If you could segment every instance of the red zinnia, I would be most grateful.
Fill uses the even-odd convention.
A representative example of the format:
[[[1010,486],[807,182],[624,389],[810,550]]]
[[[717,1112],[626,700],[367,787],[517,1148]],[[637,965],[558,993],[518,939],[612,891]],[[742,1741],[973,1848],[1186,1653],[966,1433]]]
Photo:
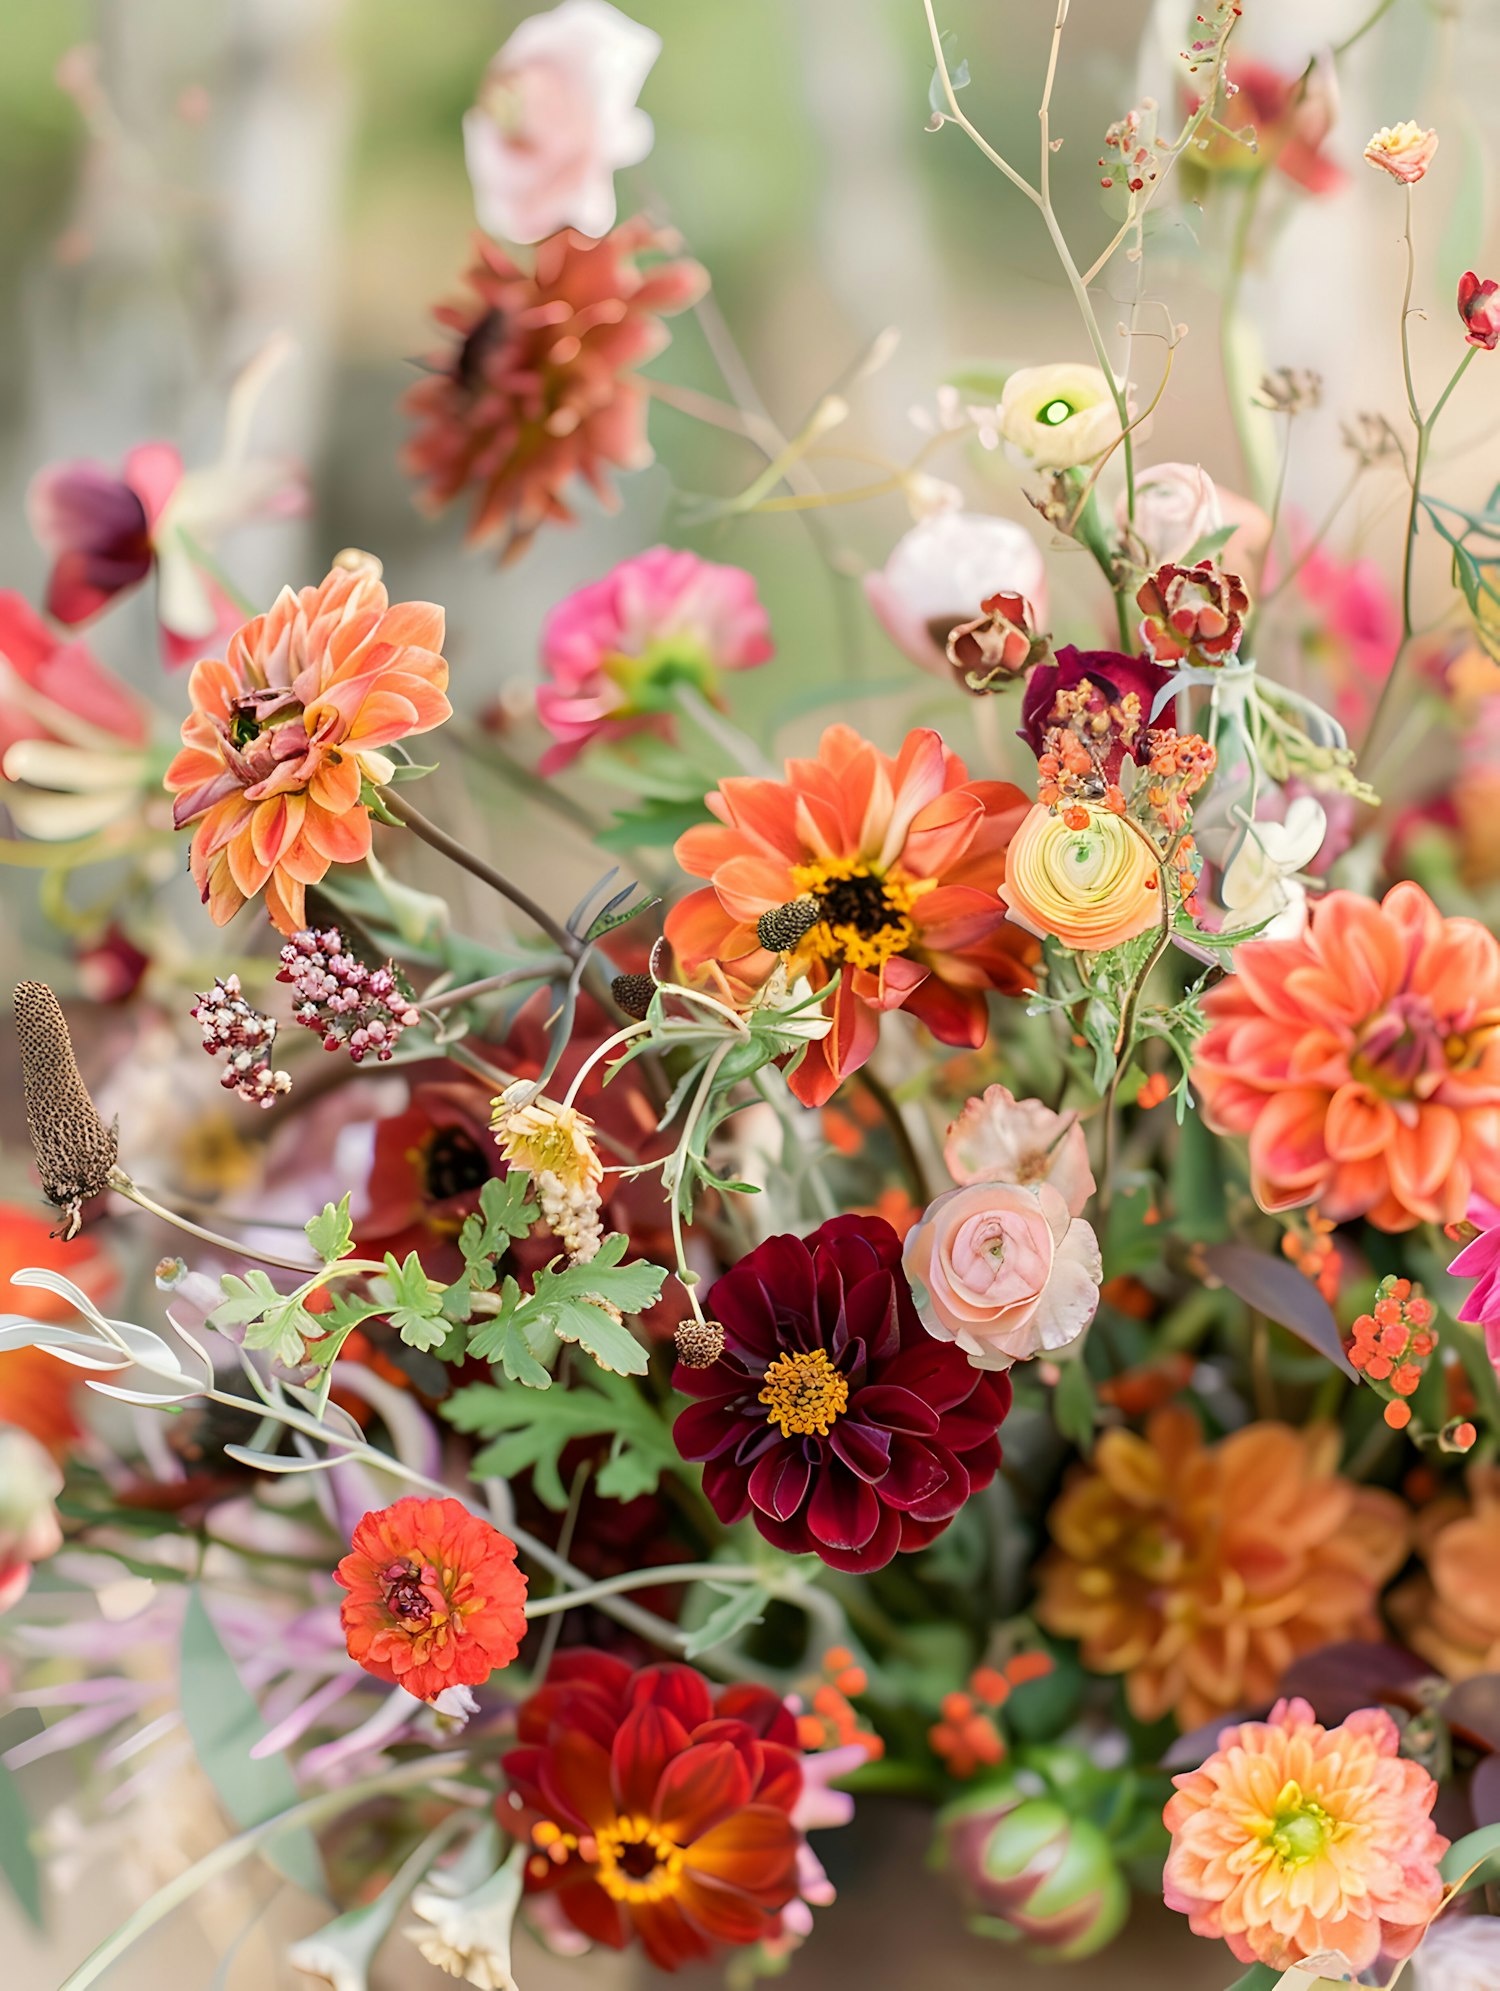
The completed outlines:
[[[520,1707],[517,1746],[501,1760],[513,1794],[498,1807],[501,1821],[537,1848],[526,1867],[527,1890],[553,1892],[566,1918],[589,1938],[622,1949],[635,1934],[654,1963],[667,1970],[708,1956],[715,1942],[742,1946],[779,1933],[779,1914],[798,1893],[797,1858],[803,1839],[791,1819],[803,1782],[795,1718],[769,1689],[742,1683],[713,1692],[704,1677],[687,1665],[667,1664],[636,1671],[615,1656],[580,1648],[555,1657],[544,1684]]]
[[[669,339],[660,319],[694,304],[708,285],[702,266],[682,257],[637,267],[642,251],[666,257],[680,245],[676,236],[636,217],[595,241],[566,229],[538,244],[529,271],[493,241],[479,236],[465,300],[438,308],[433,316],[454,335],[454,342],[430,360],[431,372],[406,395],[405,406],[418,422],[403,458],[431,509],[439,509],[472,487],[476,499],[468,537],[475,543],[505,531],[505,555],[520,551],[543,523],[574,520],[563,491],[579,475],[605,503],[612,497],[607,468],[638,469],[650,463],[645,388],[633,370],[662,350]]]
[[[477,1685],[514,1660],[525,1631],[526,1577],[515,1567],[515,1543],[453,1498],[423,1499],[409,1495],[386,1508],[365,1513],[355,1530],[351,1550],[333,1574],[348,1593],[340,1608],[349,1654],[369,1673],[403,1687],[417,1699],[432,1700],[449,1687]]]
[[[785,1235],[766,1240],[714,1284],[708,1310],[724,1326],[723,1354],[710,1368],[676,1367],[674,1386],[698,1400],[677,1418],[673,1436],[683,1457],[705,1462],[703,1489],[720,1520],[731,1526],[749,1514],[765,1538],[789,1553],[814,1553],[835,1568],[864,1572],[882,1567],[899,1551],[923,1548],[944,1530],[972,1492],[990,1483],[1001,1459],[997,1430],[1011,1406],[1011,1385],[1005,1373],[974,1369],[958,1347],[932,1339],[922,1327],[901,1263],[902,1241],[884,1219],[849,1215],[830,1220],[804,1240]]]

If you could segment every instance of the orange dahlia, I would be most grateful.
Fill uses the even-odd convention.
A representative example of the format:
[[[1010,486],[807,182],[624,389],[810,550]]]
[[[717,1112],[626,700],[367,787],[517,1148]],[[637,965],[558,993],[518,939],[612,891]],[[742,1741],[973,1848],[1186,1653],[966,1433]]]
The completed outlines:
[[[1138,1720],[1154,1721],[1171,1712],[1186,1731],[1238,1707],[1271,1700],[1289,1663],[1300,1654],[1336,1640],[1377,1635],[1376,1601],[1380,1587],[1406,1556],[1406,1512],[1394,1496],[1345,1481],[1334,1470],[1339,1438],[1330,1426],[1300,1431],[1275,1423],[1254,1424],[1208,1447],[1191,1412],[1168,1406],[1151,1417],[1143,1436],[1117,1428],[1100,1438],[1089,1466],[1074,1475],[1049,1516],[1052,1545],[1041,1565],[1038,1619],[1049,1632],[1080,1640],[1083,1663],[1093,1672],[1124,1675],[1127,1702]]]
[[[526,1577],[515,1566],[515,1543],[453,1498],[424,1499],[412,1496],[364,1515],[354,1532],[351,1550],[338,1565],[333,1577],[348,1593],[340,1608],[349,1653],[367,1672],[405,1688],[418,1699],[432,1700],[449,1687],[478,1685],[515,1659],[525,1630]]]
[[[1219,1133],[1248,1134],[1253,1188],[1262,1207],[1274,1211],[1315,1202],[1335,1222],[1363,1216],[1387,1232],[1462,1219],[1473,1191],[1500,1200],[1500,943],[1473,918],[1444,917],[1420,886],[1401,882],[1378,903],[1338,890],[1311,906],[1307,932],[1292,940],[1253,939],[1235,951],[1235,971],[1203,999],[1210,1026],[1199,1045],[1193,1073],[1206,1122]]]
[[[679,865],[712,884],[687,896],[667,915],[666,934],[689,974],[713,963],[734,983],[758,988],[785,959],[789,974],[821,989],[840,973],[831,1001],[832,1026],[790,1074],[791,1089],[808,1105],[820,1105],[875,1049],[880,1012],[904,1007],[944,1042],[978,1048],[987,1037],[987,990],[1017,994],[1029,987],[1037,944],[1008,921],[999,896],[1011,836],[1028,811],[1027,799],[1011,784],[974,780],[934,730],[914,730],[893,759],[842,724],[825,730],[815,759],[787,761],[785,781],[731,777],[706,802],[718,823],[689,829],[674,846]],[[767,951],[761,936],[782,907],[793,917],[785,954]]]
[[[1401,1584],[1391,1599],[1391,1612],[1405,1643],[1452,1681],[1500,1671],[1500,1467],[1475,1463],[1468,1474],[1469,1501],[1456,1497],[1432,1503],[1418,1517],[1416,1547],[1426,1571]]]
[[[595,241],[566,228],[538,244],[528,270],[493,240],[476,237],[476,261],[467,275],[468,297],[436,309],[435,320],[454,336],[428,360],[429,372],[407,394],[404,404],[417,423],[404,452],[404,465],[422,486],[421,503],[435,511],[472,488],[471,543],[504,533],[504,556],[520,552],[543,523],[574,520],[563,491],[579,475],[604,503],[613,501],[607,469],[640,469],[653,460],[647,434],[647,390],[633,371],[663,349],[669,338],[660,320],[695,303],[707,287],[707,275],[697,262],[672,256],[680,240],[638,216]],[[637,260],[645,252],[661,258],[642,269]]]
[[[1163,1875],[1166,1905],[1188,1915],[1195,1934],[1224,1940],[1238,1961],[1285,1970],[1305,1958],[1336,1950],[1361,1974],[1381,1957],[1394,1961],[1414,1951],[1443,1897],[1439,1863],[1449,1844],[1430,1820],[1438,1786],[1424,1767],[1400,1756],[1401,1731],[1384,1709],[1362,1708],[1332,1730],[1319,1725],[1308,1702],[1278,1701],[1268,1720],[1227,1727],[1202,1767],[1173,1779],[1176,1790],[1163,1815],[1173,1839]]]
[[[194,666],[189,686],[193,710],[182,726],[182,747],[166,772],[177,827],[196,823],[191,850],[192,872],[215,923],[223,925],[262,889],[272,921],[288,935],[306,927],[305,887],[322,879],[332,863],[359,862],[371,848],[371,818],[362,796],[363,784],[389,781],[394,765],[380,749],[438,726],[449,717],[443,609],[428,603],[389,604],[377,562],[363,557],[334,569],[318,587],[283,590],[270,610],[247,623],[231,637],[225,660],[207,659]]]

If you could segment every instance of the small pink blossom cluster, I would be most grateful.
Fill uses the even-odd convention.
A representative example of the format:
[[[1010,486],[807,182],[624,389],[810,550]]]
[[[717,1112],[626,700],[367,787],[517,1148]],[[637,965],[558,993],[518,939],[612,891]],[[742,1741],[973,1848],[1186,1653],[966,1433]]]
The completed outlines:
[[[190,1013],[201,1026],[203,1047],[212,1056],[225,1056],[226,1064],[220,1083],[246,1101],[267,1108],[291,1089],[292,1080],[286,1072],[273,1068],[272,1058],[278,1026],[275,1020],[257,1011],[244,997],[238,975],[216,978],[212,991],[200,992]]]
[[[420,1013],[401,990],[393,962],[372,970],[347,950],[337,926],[320,931],[305,929],[294,934],[281,951],[281,967],[277,979],[292,986],[299,1000],[293,1014],[299,1023],[322,1034],[325,1051],[346,1049],[355,1064],[372,1054],[380,1061],[389,1061],[404,1030],[417,1026]]]

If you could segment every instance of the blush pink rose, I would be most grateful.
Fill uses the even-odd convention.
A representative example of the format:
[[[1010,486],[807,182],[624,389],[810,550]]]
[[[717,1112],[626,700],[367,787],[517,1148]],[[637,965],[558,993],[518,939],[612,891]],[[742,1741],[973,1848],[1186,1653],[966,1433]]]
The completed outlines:
[[[1062,1195],[1072,1216],[1080,1216],[1097,1188],[1088,1157],[1086,1138],[1077,1114],[1059,1115],[1035,1099],[1018,1101],[1006,1087],[996,1084],[970,1099],[948,1129],[944,1146],[945,1163],[956,1183],[998,1182],[1026,1186],[1046,1181]]]
[[[644,160],[654,139],[652,120],[637,106],[637,97],[661,49],[660,37],[603,0],[563,0],[561,5],[521,22],[488,67],[476,104],[463,119],[465,153],[480,225],[491,235],[520,244],[535,243],[567,227],[594,238],[609,234],[617,217],[614,172]]]
[[[1103,1269],[1098,1243],[1089,1225],[1071,1214],[1064,1196],[1047,1181],[1030,1186],[988,1181],[958,1188],[935,1198],[905,1241],[903,1260],[924,1326],[933,1337],[956,1344],[977,1369],[1006,1369],[1015,1361],[1060,1351],[1078,1339],[1096,1312]]]

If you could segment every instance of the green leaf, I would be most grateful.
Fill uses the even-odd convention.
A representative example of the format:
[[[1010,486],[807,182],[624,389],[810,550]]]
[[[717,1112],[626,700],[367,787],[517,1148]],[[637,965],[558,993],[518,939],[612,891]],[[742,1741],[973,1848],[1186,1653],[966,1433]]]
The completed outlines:
[[[708,1587],[724,1599],[689,1636],[683,1646],[684,1657],[692,1659],[726,1642],[742,1631],[763,1621],[769,1600],[766,1591],[758,1585],[730,1585],[709,1580]]]
[[[681,1463],[666,1422],[629,1382],[597,1369],[579,1376],[568,1389],[553,1388],[544,1392],[481,1383],[458,1390],[442,1407],[442,1415],[458,1429],[492,1440],[472,1461],[471,1476],[508,1478],[531,1469],[538,1498],[558,1512],[566,1509],[568,1497],[557,1466],[561,1452],[574,1438],[612,1432],[611,1455],[595,1481],[600,1492],[613,1499],[630,1499],[654,1490],[663,1471]]]
[[[1500,1824],[1492,1824],[1465,1836],[1450,1845],[1440,1864],[1440,1872],[1445,1884],[1459,1887],[1460,1891],[1500,1881]]]
[[[1262,1963],[1256,1963],[1230,1987],[1228,1991],[1272,1991],[1282,1982],[1281,1973]]]
[[[350,1213],[350,1196],[347,1192],[337,1204],[327,1203],[320,1214],[307,1222],[304,1229],[312,1250],[327,1265],[348,1255],[353,1248],[353,1228]]]
[[[1235,524],[1228,524],[1201,534],[1181,558],[1180,565],[1189,566],[1213,556],[1223,548],[1238,528]]]
[[[1080,1356],[1060,1364],[1059,1379],[1053,1393],[1053,1415],[1057,1430],[1086,1456],[1092,1449],[1095,1424],[1095,1392],[1084,1361]]]
[[[522,1302],[529,1340],[535,1349],[535,1331],[545,1326],[559,1341],[581,1345],[602,1368],[621,1374],[645,1374],[648,1364],[647,1351],[626,1328],[595,1302],[605,1300],[625,1315],[636,1315],[657,1300],[666,1276],[664,1269],[644,1260],[621,1266],[619,1262],[630,1243],[623,1233],[607,1236],[593,1260],[560,1268],[550,1265],[536,1274],[533,1293]]]
[[[41,1883],[39,1868],[30,1840],[31,1825],[21,1792],[12,1774],[0,1763],[0,1867],[18,1903],[30,1922],[38,1928],[43,1926]]]
[[[617,811],[609,824],[594,836],[594,843],[604,850],[615,851],[663,847],[672,844],[689,829],[712,820],[700,800],[651,802],[638,811]]]
[[[180,1709],[199,1762],[231,1820],[241,1830],[264,1822],[297,1803],[300,1795],[285,1757],[252,1758],[249,1751],[265,1732],[258,1709],[222,1643],[195,1584],[189,1591],[180,1644]],[[270,1841],[264,1857],[283,1875],[301,1887],[322,1887],[322,1868],[317,1846],[310,1832],[303,1830]]]
[[[363,1322],[383,1311],[378,1303],[340,1295],[327,1310],[310,1318],[321,1333],[321,1338],[308,1342],[305,1358],[311,1364],[325,1369],[333,1363],[350,1333]]]
[[[385,1255],[385,1276],[394,1296],[394,1304],[384,1310],[405,1344],[424,1351],[434,1349],[446,1339],[452,1324],[443,1314],[444,1289],[434,1286],[423,1267],[418,1253],[413,1249],[400,1264],[390,1252]]]
[[[489,1291],[496,1282],[491,1261],[500,1256],[511,1242],[524,1238],[539,1215],[538,1207],[531,1195],[531,1178],[525,1170],[511,1169],[505,1176],[486,1180],[480,1191],[478,1211],[465,1219],[459,1235],[459,1244],[474,1288]]]
[[[230,1273],[221,1274],[221,1288],[225,1297],[209,1316],[209,1325],[219,1328],[242,1326],[244,1347],[265,1350],[286,1366],[296,1366],[304,1359],[307,1339],[320,1337],[324,1329],[305,1309],[296,1295],[281,1295],[264,1271],[256,1267],[244,1277]]]

